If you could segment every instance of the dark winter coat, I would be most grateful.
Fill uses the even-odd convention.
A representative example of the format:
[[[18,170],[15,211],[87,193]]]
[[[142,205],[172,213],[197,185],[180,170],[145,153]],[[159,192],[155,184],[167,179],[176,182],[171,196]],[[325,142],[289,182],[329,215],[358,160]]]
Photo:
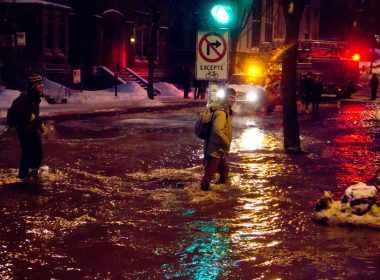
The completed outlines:
[[[205,154],[210,156],[220,158],[225,154],[229,154],[230,147],[232,140],[232,121],[231,114],[232,112],[228,105],[224,103],[216,103],[211,106],[211,110],[214,111],[213,119],[213,123],[211,133],[207,146],[207,150]]]
[[[370,88],[373,89],[377,89],[379,85],[379,80],[376,76],[372,76],[370,80]]]
[[[319,102],[320,99],[323,92],[323,83],[321,82],[315,82],[314,85],[312,93],[312,101],[315,102]]]
[[[41,101],[40,97],[36,94],[28,93],[21,93],[19,97],[14,100],[12,104],[12,109],[13,109],[17,119],[17,129],[22,130],[26,132],[34,132],[39,131],[42,123],[40,116],[40,112],[39,105]],[[32,122],[31,120],[32,113],[35,115],[35,119]]]
[[[310,101],[312,93],[313,87],[313,80],[311,77],[307,76],[308,77],[304,77],[301,81],[301,97],[303,101]]]

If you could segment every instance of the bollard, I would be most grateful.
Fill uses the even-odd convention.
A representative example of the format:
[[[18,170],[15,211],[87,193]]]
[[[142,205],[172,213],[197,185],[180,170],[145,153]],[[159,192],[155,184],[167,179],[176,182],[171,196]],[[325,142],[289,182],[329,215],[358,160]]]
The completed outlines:
[[[117,97],[117,93],[118,89],[117,90],[118,84],[118,77],[116,73],[114,75],[114,85],[115,93],[115,97]]]

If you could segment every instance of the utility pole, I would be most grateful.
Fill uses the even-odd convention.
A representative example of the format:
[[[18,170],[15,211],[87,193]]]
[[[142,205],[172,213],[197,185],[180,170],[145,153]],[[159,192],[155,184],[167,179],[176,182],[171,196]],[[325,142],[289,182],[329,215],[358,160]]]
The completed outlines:
[[[378,34],[374,34],[372,42],[372,52],[370,64],[370,74],[372,74],[373,66],[373,62],[375,53],[376,45],[377,44],[380,42],[380,35]]]

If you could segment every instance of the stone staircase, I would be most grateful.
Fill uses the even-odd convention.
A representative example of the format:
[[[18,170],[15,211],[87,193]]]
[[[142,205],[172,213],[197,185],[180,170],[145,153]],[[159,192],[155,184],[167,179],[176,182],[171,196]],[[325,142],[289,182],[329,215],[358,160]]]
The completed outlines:
[[[144,69],[144,73],[139,72],[139,73],[136,72],[129,68],[125,68],[114,72],[119,76],[119,78],[126,83],[129,82],[135,82],[145,89],[147,89],[148,85],[147,77],[148,71]],[[161,94],[160,90],[158,88],[154,87],[153,87],[155,95],[160,94]]]

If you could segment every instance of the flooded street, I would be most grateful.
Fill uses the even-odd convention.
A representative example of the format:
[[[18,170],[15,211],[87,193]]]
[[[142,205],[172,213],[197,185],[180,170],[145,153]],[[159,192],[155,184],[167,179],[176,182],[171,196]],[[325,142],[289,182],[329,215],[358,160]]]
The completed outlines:
[[[173,111],[126,114],[75,120],[49,121],[49,134],[44,138],[45,156],[43,164],[50,167],[49,179],[42,183],[29,186],[22,185],[16,177],[20,151],[15,132],[8,132],[0,136],[0,269],[0,279],[380,279],[380,231],[362,228],[326,227],[311,221],[316,203],[325,190],[330,190],[336,198],[340,198],[346,188],[359,181],[379,186],[380,146],[380,108],[375,105],[347,103],[338,107],[335,103],[324,106],[319,119],[310,121],[310,115],[300,116],[300,122],[304,155],[286,155],[283,151],[281,112],[275,112],[273,116],[234,116],[234,137],[230,157],[231,173],[241,176],[240,188],[212,187],[210,192],[201,192],[199,185],[202,174],[202,144],[193,133],[194,112],[202,107]]]

